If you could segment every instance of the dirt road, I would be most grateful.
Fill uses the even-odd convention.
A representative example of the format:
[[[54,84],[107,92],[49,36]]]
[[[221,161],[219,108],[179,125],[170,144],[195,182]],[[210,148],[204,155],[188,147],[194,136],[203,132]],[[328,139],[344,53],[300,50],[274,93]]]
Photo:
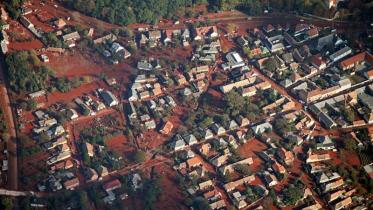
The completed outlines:
[[[9,98],[4,79],[4,61],[2,56],[0,59],[0,106],[4,112],[4,116],[8,126],[9,138],[7,142],[8,156],[8,188],[13,190],[17,190],[18,186],[18,170],[17,147],[17,138],[14,120]]]

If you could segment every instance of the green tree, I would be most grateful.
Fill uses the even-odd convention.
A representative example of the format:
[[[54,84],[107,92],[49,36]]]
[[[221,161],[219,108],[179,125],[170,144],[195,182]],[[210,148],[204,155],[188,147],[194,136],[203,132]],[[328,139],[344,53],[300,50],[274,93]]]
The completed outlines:
[[[145,152],[140,150],[140,151],[135,152],[133,156],[133,161],[137,163],[141,163],[145,161],[146,159],[146,154]]]

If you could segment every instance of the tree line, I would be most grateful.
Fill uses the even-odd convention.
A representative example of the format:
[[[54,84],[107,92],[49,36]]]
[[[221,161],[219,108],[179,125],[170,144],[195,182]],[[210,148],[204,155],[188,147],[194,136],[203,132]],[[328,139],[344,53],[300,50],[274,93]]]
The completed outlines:
[[[133,23],[149,23],[154,24],[162,17],[169,19],[173,17],[179,9],[180,9],[200,4],[206,2],[206,0],[63,0],[64,5],[79,11],[87,15],[120,25],[125,25]]]

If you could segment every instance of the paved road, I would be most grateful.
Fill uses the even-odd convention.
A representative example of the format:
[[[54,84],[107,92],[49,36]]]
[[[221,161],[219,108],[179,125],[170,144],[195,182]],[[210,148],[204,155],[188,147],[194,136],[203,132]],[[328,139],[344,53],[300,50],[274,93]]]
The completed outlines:
[[[8,155],[8,188],[14,190],[18,190],[18,170],[17,147],[17,138],[14,120],[13,115],[11,108],[9,97],[4,80],[4,65],[3,58],[0,58],[0,105],[4,112],[5,119],[7,123],[10,137],[7,143]]]

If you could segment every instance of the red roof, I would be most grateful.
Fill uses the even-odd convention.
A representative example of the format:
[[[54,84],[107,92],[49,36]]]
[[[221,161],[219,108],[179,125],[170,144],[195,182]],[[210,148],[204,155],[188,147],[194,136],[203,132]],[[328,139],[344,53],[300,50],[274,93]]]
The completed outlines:
[[[314,65],[318,66],[322,66],[320,65],[325,64],[325,62],[320,55],[321,54],[318,54],[313,56],[311,61]]]
[[[357,63],[358,62],[363,62],[361,61],[365,60],[367,54],[366,52],[362,52],[360,53],[355,55],[351,57],[344,60],[340,63],[341,67],[346,68],[353,64]]]
[[[115,179],[113,180],[108,182],[103,185],[104,190],[110,190],[119,188],[121,186],[121,182],[117,179]]]

